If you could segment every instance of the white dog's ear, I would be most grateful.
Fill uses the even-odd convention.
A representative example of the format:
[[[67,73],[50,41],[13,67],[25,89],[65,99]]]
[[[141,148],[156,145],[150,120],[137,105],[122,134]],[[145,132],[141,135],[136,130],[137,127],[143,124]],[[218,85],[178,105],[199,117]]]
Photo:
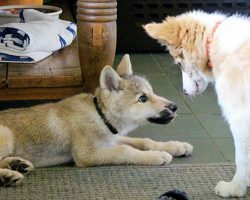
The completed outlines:
[[[184,31],[186,27],[184,26],[182,27],[179,22],[175,17],[167,17],[166,20],[161,23],[151,23],[147,24],[144,26],[143,27],[149,36],[157,40],[162,44],[167,45],[176,45],[176,46],[180,45],[181,40],[184,35],[186,32]]]
[[[100,79],[100,86],[102,89],[106,89],[110,91],[118,91],[119,89],[119,83],[121,79],[119,76],[111,66],[106,65],[101,72]]]
[[[164,42],[164,41],[167,42],[164,32],[164,28],[163,23],[150,23],[143,26],[143,27],[148,35],[153,38],[161,41]]]
[[[132,67],[129,55],[127,54],[125,55],[124,55],[120,63],[117,68],[116,72],[121,76],[126,75],[132,75],[133,71],[132,72]]]

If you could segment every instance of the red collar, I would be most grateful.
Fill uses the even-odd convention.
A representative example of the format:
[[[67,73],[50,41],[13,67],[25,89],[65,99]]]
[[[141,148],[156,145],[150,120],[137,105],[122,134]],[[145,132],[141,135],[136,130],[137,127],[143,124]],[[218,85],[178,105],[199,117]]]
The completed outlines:
[[[218,27],[221,23],[222,22],[216,22],[215,26],[213,27],[212,32],[208,35],[206,43],[206,51],[208,59],[207,66],[211,68],[212,68],[212,63],[210,59],[210,56],[211,44],[213,40],[215,32]]]

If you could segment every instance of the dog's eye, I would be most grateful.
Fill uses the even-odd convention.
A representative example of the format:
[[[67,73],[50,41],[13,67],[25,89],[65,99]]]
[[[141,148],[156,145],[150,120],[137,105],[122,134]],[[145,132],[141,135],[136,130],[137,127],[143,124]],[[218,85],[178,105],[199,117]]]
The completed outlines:
[[[144,103],[148,101],[148,97],[145,95],[141,95],[138,100],[138,102]]]
[[[184,59],[184,56],[182,52],[181,52],[178,57],[181,59]]]

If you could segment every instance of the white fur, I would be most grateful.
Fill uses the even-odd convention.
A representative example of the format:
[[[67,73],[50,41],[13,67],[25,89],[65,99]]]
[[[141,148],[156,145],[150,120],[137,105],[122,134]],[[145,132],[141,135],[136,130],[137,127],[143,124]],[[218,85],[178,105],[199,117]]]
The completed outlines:
[[[222,181],[218,183],[215,189],[216,194],[225,197],[240,197],[244,195],[248,186],[250,186],[250,90],[250,19],[244,16],[238,15],[228,16],[218,13],[207,13],[200,11],[195,11],[181,14],[175,18],[168,18],[160,24],[153,23],[147,24],[144,28],[151,37],[160,41],[166,44],[170,53],[175,59],[176,62],[181,64],[182,68],[183,84],[183,88],[187,95],[195,95],[202,92],[206,89],[208,82],[214,82],[218,98],[224,117],[228,121],[235,143],[236,172],[233,178],[230,182],[226,182]],[[212,41],[210,44],[209,55],[207,55],[207,37],[213,35]],[[212,61],[212,69],[207,65],[208,61]],[[217,22],[221,22],[217,28],[215,29]],[[180,38],[180,34],[185,35]]]
[[[204,78],[200,75],[198,71],[193,71],[189,72],[189,73],[183,70],[182,71],[183,89],[185,94],[193,95],[201,93],[206,90],[208,84]]]
[[[236,172],[232,181],[228,182],[219,182],[215,189],[216,193],[221,196],[226,197],[238,197],[242,196],[246,193],[246,189],[250,184],[250,144],[249,146],[250,138],[250,121],[249,117],[250,109],[250,99],[249,90],[250,80],[244,80],[244,76],[242,82],[241,87],[237,88],[237,90],[232,90],[230,82],[232,81],[226,76],[222,75],[217,77],[215,86],[218,97],[218,101],[222,109],[223,114],[230,126],[231,131],[234,139],[235,149],[235,160],[237,168]],[[234,67],[238,67],[239,63],[232,63]]]
[[[225,197],[239,197],[244,195],[248,186],[250,185],[250,116],[249,118],[250,110],[250,74],[247,70],[250,65],[250,58],[245,60],[237,54],[238,49],[250,39],[250,20],[244,16],[236,15],[223,19],[221,24],[218,27],[214,35],[213,41],[217,42],[211,44],[211,57],[212,61],[223,60],[218,62],[218,66],[213,66],[214,77],[215,79],[215,86],[218,98],[219,105],[221,106],[223,114],[230,126],[234,140],[235,146],[235,154],[236,160],[235,160],[237,168],[233,179],[229,182],[220,181],[217,185],[215,189],[216,194]],[[207,20],[204,20],[206,27],[211,30],[211,24],[210,20],[213,21],[215,16],[212,14],[207,15]],[[190,84],[184,73],[184,88],[189,88]],[[195,94],[195,92],[190,89],[190,94]],[[222,20],[218,16],[217,21]],[[194,17],[199,17],[195,13]]]
[[[233,15],[235,16],[230,17],[223,21],[222,22],[216,31],[216,37],[218,37],[220,41],[221,52],[222,51],[229,53],[232,53],[240,47],[244,42],[250,38],[250,32],[249,19],[245,17],[237,15]]]

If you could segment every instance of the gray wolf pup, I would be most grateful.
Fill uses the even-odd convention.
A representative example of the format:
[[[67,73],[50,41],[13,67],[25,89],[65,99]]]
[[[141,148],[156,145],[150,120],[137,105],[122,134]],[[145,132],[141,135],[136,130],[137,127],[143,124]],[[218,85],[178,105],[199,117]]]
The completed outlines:
[[[157,142],[150,139],[132,138],[126,136],[128,132],[134,129],[140,124],[147,121],[162,124],[166,124],[172,121],[176,115],[177,106],[168,100],[153,93],[153,91],[148,81],[141,77],[132,74],[132,69],[129,56],[125,55],[115,72],[111,66],[105,66],[100,75],[100,87],[96,89],[95,96],[88,94],[80,94],[63,100],[59,102],[19,109],[12,109],[0,112],[0,184],[6,186],[14,186],[20,183],[24,178],[23,174],[28,174],[34,167],[42,167],[56,165],[73,161],[78,167],[82,167],[106,165],[122,165],[126,164],[141,165],[162,165],[170,163],[173,156],[191,155],[193,147],[190,144],[176,141],[162,142]]]

